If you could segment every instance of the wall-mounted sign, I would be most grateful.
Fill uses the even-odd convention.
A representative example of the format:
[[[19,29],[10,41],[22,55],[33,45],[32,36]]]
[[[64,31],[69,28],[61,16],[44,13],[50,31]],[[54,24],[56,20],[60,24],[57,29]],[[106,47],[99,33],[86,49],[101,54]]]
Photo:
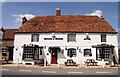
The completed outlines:
[[[44,40],[63,40],[63,38],[44,38]]]
[[[63,38],[58,38],[54,35],[50,38],[44,38],[44,40],[63,40]]]

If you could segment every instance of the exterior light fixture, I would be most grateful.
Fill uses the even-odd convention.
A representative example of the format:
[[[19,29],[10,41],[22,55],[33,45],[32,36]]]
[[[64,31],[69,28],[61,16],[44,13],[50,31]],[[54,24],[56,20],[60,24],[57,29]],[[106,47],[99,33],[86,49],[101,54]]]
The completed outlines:
[[[43,47],[46,49],[46,46]]]
[[[64,49],[63,50],[62,48],[61,53],[64,54]]]
[[[66,45],[65,50],[67,50],[67,46]]]
[[[79,48],[79,52],[82,54],[81,48],[80,50]]]
[[[55,40],[56,38],[55,33],[52,33],[52,39]]]
[[[19,48],[16,48],[16,52],[18,49]]]
[[[84,40],[91,40],[88,34],[89,33],[86,33],[86,38],[85,36]]]

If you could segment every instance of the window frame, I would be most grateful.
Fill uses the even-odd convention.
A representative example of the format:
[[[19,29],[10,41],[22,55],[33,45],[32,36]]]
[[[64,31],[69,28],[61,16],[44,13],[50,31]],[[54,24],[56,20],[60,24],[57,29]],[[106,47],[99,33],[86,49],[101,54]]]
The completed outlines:
[[[73,58],[71,57],[76,57],[77,55],[77,50],[74,48],[70,48],[68,49],[67,50],[67,56]]]
[[[107,42],[107,34],[106,33],[102,33],[101,36],[101,42]]]
[[[31,42],[39,42],[39,34],[32,34],[31,37]]]
[[[39,60],[40,58],[38,57],[43,55],[43,50],[42,52],[43,48],[39,47],[25,46],[27,47],[23,47],[23,56],[22,60],[30,61],[35,60]]]
[[[96,48],[96,60],[101,61],[102,61],[103,58],[105,61],[109,61],[111,53],[112,55],[113,53],[113,48],[111,47],[105,47],[101,48]],[[100,49],[101,49],[101,52],[100,52],[97,50]],[[99,52],[99,55],[98,53],[98,52]]]
[[[23,50],[23,60],[29,60],[27,61],[34,60],[34,47],[24,47]]]
[[[71,33],[67,34],[67,42],[76,42],[76,34],[74,33]],[[71,37],[72,37],[72,38],[71,39]]]
[[[91,49],[87,48],[82,51],[84,51],[84,55],[85,57],[89,57],[92,56],[91,48],[89,48]],[[88,51],[89,49],[89,53]]]

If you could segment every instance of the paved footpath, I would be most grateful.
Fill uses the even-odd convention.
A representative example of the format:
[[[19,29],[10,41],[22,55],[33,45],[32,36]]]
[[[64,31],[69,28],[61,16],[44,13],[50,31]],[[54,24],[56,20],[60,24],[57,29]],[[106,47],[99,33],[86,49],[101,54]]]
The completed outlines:
[[[88,67],[90,68],[78,67],[80,68],[76,67],[75,68],[71,66],[65,68],[61,67],[60,68],[56,67],[56,69],[54,64],[54,66],[50,66],[42,67],[44,66],[40,67],[42,66],[37,66],[23,65],[19,65],[19,68],[18,65],[2,65],[2,69],[1,70],[3,75],[118,75],[118,69],[117,67],[111,68],[92,68]]]

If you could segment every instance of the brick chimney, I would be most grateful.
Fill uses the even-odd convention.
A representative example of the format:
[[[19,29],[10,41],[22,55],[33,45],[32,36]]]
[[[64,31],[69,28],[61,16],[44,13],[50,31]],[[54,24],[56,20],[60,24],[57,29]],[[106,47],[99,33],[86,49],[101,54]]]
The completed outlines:
[[[60,16],[61,11],[60,10],[58,7],[56,10],[56,16]]]
[[[28,18],[24,17],[22,19],[22,25],[28,20],[26,19]]]

